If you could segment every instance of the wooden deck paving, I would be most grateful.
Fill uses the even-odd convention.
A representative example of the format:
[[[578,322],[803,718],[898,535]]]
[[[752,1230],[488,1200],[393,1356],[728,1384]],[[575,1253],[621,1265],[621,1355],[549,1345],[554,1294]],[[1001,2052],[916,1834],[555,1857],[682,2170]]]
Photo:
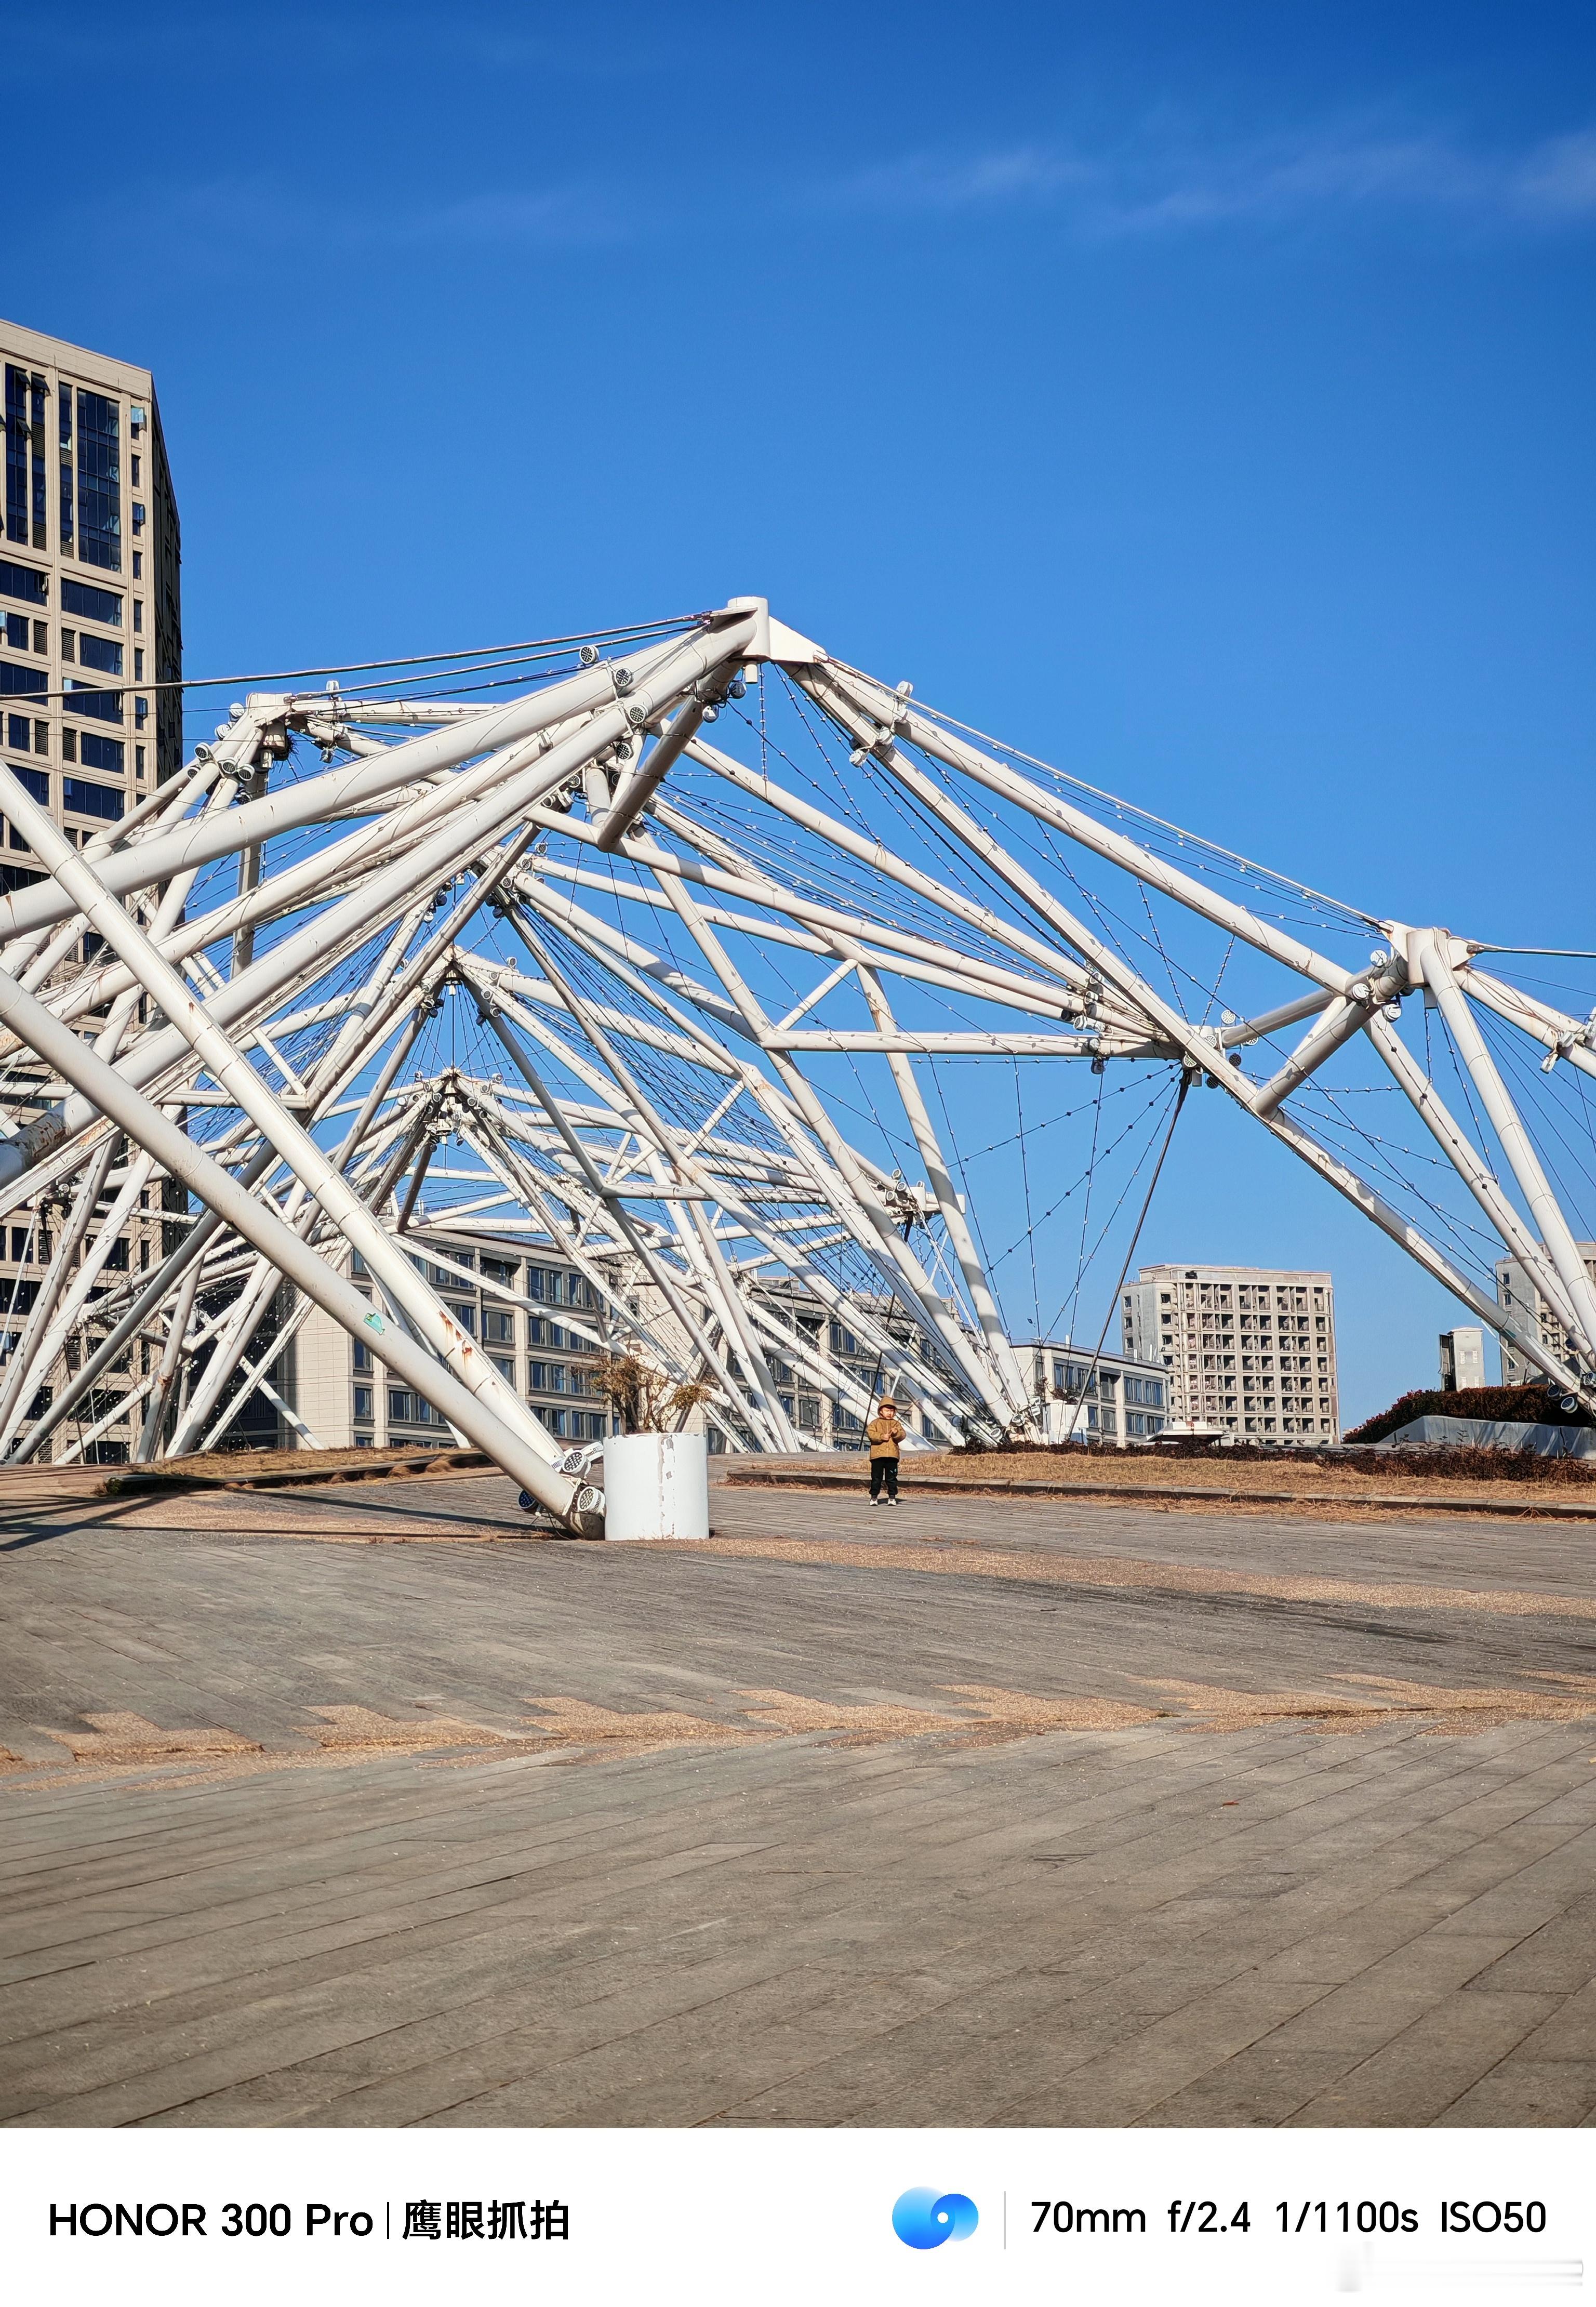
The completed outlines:
[[[1596,2111],[1596,1585],[1586,1537],[1567,1522],[1190,1515],[1103,1501],[908,1497],[895,1513],[846,1495],[718,1487],[709,1548],[608,1548],[536,1540],[496,1475],[323,1491],[0,1501],[0,2122],[32,2124],[1566,2124]]]

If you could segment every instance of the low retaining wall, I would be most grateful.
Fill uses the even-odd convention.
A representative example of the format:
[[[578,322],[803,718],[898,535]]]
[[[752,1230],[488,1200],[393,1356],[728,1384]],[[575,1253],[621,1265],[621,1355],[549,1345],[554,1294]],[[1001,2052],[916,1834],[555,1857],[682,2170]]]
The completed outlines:
[[[1466,1419],[1429,1415],[1414,1419],[1372,1447],[1386,1452],[1413,1445],[1439,1444],[1525,1452],[1549,1456],[1596,1456],[1596,1429],[1573,1426]]]

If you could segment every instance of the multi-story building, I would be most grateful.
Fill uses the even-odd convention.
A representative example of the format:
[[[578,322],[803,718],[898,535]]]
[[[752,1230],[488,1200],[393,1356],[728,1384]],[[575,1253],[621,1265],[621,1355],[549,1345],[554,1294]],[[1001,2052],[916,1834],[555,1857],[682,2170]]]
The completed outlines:
[[[182,760],[181,690],[182,656],[179,524],[152,376],[148,370],[0,321],[5,427],[4,539],[0,562],[0,702],[7,760],[56,820],[82,842],[105,820],[116,819]],[[13,875],[27,871],[11,841],[5,861]]]
[[[1162,1364],[1065,1342],[1043,1342],[1020,1346],[1021,1359],[1029,1356],[1034,1399],[1043,1406],[1043,1423],[1050,1441],[1069,1439],[1109,1442],[1121,1446],[1163,1432],[1170,1418],[1168,1376]]]
[[[951,1362],[912,1324],[890,1298],[851,1292],[841,1307],[825,1310],[792,1282],[766,1283],[759,1294],[779,1319],[802,1335],[806,1351],[801,1361],[768,1348],[766,1359],[783,1410],[805,1445],[847,1451],[859,1446],[869,1406],[890,1385],[900,1419],[911,1435],[938,1448],[961,1437],[944,1411],[927,1406],[922,1385],[899,1369],[888,1373],[882,1354],[851,1328],[848,1308],[857,1306],[901,1346],[914,1342],[915,1353],[940,1378],[957,1386]],[[1099,1354],[1065,1341],[1017,1342],[1015,1352],[1031,1377],[1032,1399],[1050,1440],[1101,1439],[1120,1444],[1156,1435],[1166,1425],[1166,1379],[1162,1364],[1147,1364],[1111,1351]],[[713,1411],[692,1420],[705,1427],[712,1452],[725,1446]],[[742,1376],[735,1354],[726,1355],[734,1381]]]
[[[588,1279],[561,1261],[553,1248],[420,1230],[412,1238],[411,1262],[448,1305],[459,1323],[485,1346],[500,1376],[526,1400],[552,1435],[575,1445],[605,1438],[613,1420],[594,1384],[609,1328],[608,1316]],[[390,1377],[371,1350],[356,1342],[320,1308],[311,1308],[297,1328],[278,1384],[294,1415],[284,1419],[283,1446],[305,1440],[305,1428],[322,1447],[449,1446],[453,1437],[424,1398]],[[370,1296],[372,1287],[363,1263],[356,1257],[355,1285]]]
[[[152,378],[149,370],[0,321],[4,437],[4,539],[0,541],[0,737],[6,766],[78,847],[134,807],[182,761],[182,659],[179,525]],[[161,1250],[161,1208],[184,1209],[181,1188],[144,1188],[103,1248],[99,1239],[116,1203],[115,1179],[72,1254],[70,1274],[52,1274],[52,1231],[62,1214],[0,1229],[0,1355],[10,1351],[18,1317],[32,1310],[41,1285],[64,1299],[97,1260],[111,1289],[119,1272],[142,1270]],[[76,1439],[91,1457],[126,1458],[129,1429],[112,1412],[129,1376],[110,1373]],[[41,878],[21,834],[0,812],[0,889],[14,890]],[[99,940],[88,939],[60,963],[53,982],[93,961]],[[99,1342],[88,1319],[63,1344],[64,1366]],[[13,1059],[13,1094],[36,1069]]]
[[[1172,1265],[1145,1266],[1121,1293],[1122,1341],[1128,1354],[1160,1364],[1169,1376],[1169,1414],[1266,1445],[1304,1446],[1335,1443],[1340,1434],[1333,1286],[1329,1273]]]
[[[912,1433],[948,1439],[933,1419],[930,1426],[915,1385],[898,1369],[888,1374],[884,1353],[850,1326],[849,1309],[853,1305],[901,1346],[914,1341],[918,1353],[946,1376],[946,1363],[888,1295],[851,1292],[841,1307],[822,1308],[809,1291],[790,1282],[764,1283],[756,1293],[777,1322],[800,1334],[802,1352],[788,1357],[767,1339],[764,1357],[782,1409],[804,1444],[824,1448],[857,1449],[871,1404],[889,1383],[903,1422]],[[726,1438],[712,1411],[691,1421],[704,1428],[712,1452],[725,1447]],[[722,1347],[734,1383],[745,1384],[736,1352]],[[754,1446],[751,1431],[739,1435],[745,1446]]]
[[[596,1385],[603,1354],[625,1348],[598,1293],[548,1245],[422,1231],[413,1236],[412,1261],[555,1437],[576,1445],[601,1440],[619,1427]],[[325,1447],[449,1446],[450,1433],[421,1398],[388,1377],[376,1357],[316,1308],[303,1308],[271,1376],[279,1421],[270,1431],[248,1429],[234,1438],[287,1447],[313,1441]],[[759,1292],[775,1316],[803,1338],[802,1356],[788,1359],[768,1342],[765,1362],[782,1408],[805,1444],[825,1449],[856,1450],[869,1411],[888,1384],[880,1355],[849,1327],[849,1305],[856,1305],[905,1345],[914,1333],[890,1299],[854,1295],[828,1309],[791,1283],[777,1281]],[[1032,1376],[1050,1437],[1132,1442],[1161,1432],[1167,1421],[1165,1370],[1123,1355],[1046,1342],[1017,1349]],[[690,1412],[688,1428],[706,1433],[710,1452],[759,1447],[751,1428],[715,1402]],[[889,1384],[909,1433],[937,1447],[951,1439],[944,1418],[927,1411],[915,1384],[898,1371]],[[736,1350],[723,1338],[718,1351],[734,1391],[751,1394]],[[674,1325],[656,1294],[647,1285],[632,1305],[668,1331]],[[356,1285],[370,1293],[369,1276],[356,1259]]]
[[[1566,1361],[1576,1359],[1568,1335],[1549,1308],[1537,1286],[1514,1259],[1497,1260],[1495,1268],[1497,1302],[1522,1325],[1532,1321],[1545,1347]],[[1545,1383],[1543,1373],[1516,1352],[1509,1340],[1501,1339],[1502,1384],[1506,1386]],[[1596,1286],[1596,1242],[1583,1241],[1575,1244],[1587,1274]]]
[[[1484,1334],[1482,1327],[1461,1326],[1438,1335],[1440,1388],[1444,1392],[1482,1388],[1486,1385]]]

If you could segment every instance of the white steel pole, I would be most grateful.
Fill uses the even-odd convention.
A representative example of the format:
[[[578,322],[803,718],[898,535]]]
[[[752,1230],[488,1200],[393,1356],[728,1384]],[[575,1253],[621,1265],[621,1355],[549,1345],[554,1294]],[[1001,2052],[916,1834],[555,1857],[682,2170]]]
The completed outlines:
[[[681,635],[628,657],[596,667],[492,713],[383,749],[381,757],[282,787],[268,796],[135,844],[107,863],[106,885],[117,896],[283,834],[333,816],[369,815],[371,803],[472,757],[501,751],[582,714],[596,713],[631,691],[646,695],[660,668],[683,650]],[[0,939],[64,919],[72,909],[61,892],[42,884],[0,899]],[[631,725],[622,711],[614,734],[623,734]],[[736,620],[739,639],[745,639],[749,620]],[[281,712],[288,699],[270,700]]]
[[[1440,1098],[1433,1084],[1387,1020],[1378,1016],[1370,1023],[1369,1034],[1374,1046],[1458,1173],[1503,1243],[1540,1291],[1564,1330],[1573,1332],[1580,1325],[1564,1293],[1560,1275]]]
[[[0,1016],[42,1058],[173,1176],[183,1182],[351,1336],[376,1350],[405,1384],[422,1394],[554,1515],[585,1536],[602,1536],[602,1495],[556,1472],[418,1344],[377,1313],[349,1282],[335,1274],[263,1202],[252,1195],[39,1003],[0,972]]]
[[[1576,1244],[1522,1121],[1506,1089],[1446,956],[1441,933],[1426,931],[1413,940],[1425,983],[1430,987],[1557,1269],[1568,1303],[1578,1316],[1574,1341],[1586,1363],[1596,1366],[1596,1295]]]
[[[906,706],[904,699],[842,667],[827,667],[823,671],[794,670],[794,677],[856,740],[862,735],[872,750],[899,733],[919,750],[971,776],[1079,843],[1276,960],[1334,991],[1343,991],[1353,973],[1156,857],[1141,845],[1120,836]],[[881,718],[867,733],[833,709],[838,696],[854,708]]]
[[[1024,1420],[1030,1411],[1030,1394],[1017,1353],[1008,1334],[915,1076],[911,1058],[893,1051],[888,1060],[975,1314],[1010,1405],[1010,1418]],[[896,1030],[892,1013],[875,973],[862,965],[858,972],[860,984],[873,1015],[886,1033]]]
[[[223,1026],[234,1023],[313,965],[330,965],[341,946],[365,941],[390,903],[406,899],[422,883],[467,861],[504,829],[631,726],[631,712],[647,713],[745,647],[752,621],[743,619],[676,652],[670,664],[655,674],[655,687],[629,706],[618,702],[447,823],[432,838],[354,891],[344,902],[276,948],[219,991],[205,1006],[210,1022]],[[121,1067],[125,1078],[142,1088],[179,1059],[187,1038],[172,1027],[145,1036]],[[85,1126],[93,1117],[88,1104],[68,1099],[58,1113],[45,1117],[45,1152]],[[38,1154],[27,1132],[0,1146],[0,1186],[6,1183]]]
[[[549,1448],[544,1428],[391,1240],[316,1141],[285,1109],[144,935],[99,885],[94,873],[6,769],[0,766],[0,800],[21,826],[30,846],[55,874],[80,910],[133,971],[217,1083],[232,1095],[368,1265],[386,1293],[463,1385],[483,1398],[499,1421],[539,1452]],[[190,1416],[208,1415],[210,1402]]]

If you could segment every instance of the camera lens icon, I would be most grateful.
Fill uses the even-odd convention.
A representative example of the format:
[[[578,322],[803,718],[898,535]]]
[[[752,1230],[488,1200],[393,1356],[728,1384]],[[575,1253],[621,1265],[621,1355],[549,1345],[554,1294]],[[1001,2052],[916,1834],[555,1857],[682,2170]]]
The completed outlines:
[[[950,2239],[963,2241],[974,2233],[980,2217],[972,2199],[959,2193],[940,2193],[933,2189],[920,2188],[908,2190],[899,2197],[892,2210],[892,2226],[904,2244],[917,2250],[931,2250]]]

